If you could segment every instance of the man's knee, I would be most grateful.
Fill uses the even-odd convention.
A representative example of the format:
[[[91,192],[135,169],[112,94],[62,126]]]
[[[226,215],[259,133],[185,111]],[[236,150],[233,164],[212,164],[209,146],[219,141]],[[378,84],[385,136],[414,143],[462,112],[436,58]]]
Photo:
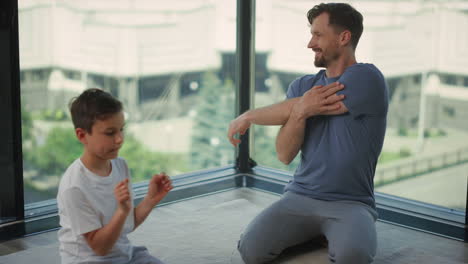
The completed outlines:
[[[241,238],[238,243],[238,250],[241,256],[241,257],[246,264],[250,264],[257,263],[258,256],[256,256],[254,250],[253,250],[247,246],[246,245],[245,241]]]
[[[370,248],[355,246],[348,246],[337,251],[333,257],[331,257],[332,261],[338,264],[352,263],[359,264],[365,264],[372,263],[375,255],[375,251]]]
[[[243,260],[247,264],[257,264],[266,263],[274,259],[277,255],[269,251],[267,245],[262,245],[247,235],[243,234],[240,239],[238,243],[238,250]]]

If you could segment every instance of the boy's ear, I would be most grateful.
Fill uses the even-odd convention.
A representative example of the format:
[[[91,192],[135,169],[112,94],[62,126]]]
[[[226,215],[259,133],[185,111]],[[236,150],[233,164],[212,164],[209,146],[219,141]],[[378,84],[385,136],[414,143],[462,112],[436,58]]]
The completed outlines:
[[[76,128],[75,131],[76,136],[79,141],[84,144],[87,142],[86,137],[86,133],[87,133],[84,129],[80,128]]]

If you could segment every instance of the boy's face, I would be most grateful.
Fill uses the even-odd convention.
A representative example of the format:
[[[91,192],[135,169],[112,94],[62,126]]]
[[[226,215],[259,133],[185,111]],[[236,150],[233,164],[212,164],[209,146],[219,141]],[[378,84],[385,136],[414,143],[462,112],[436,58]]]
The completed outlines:
[[[91,134],[82,129],[78,128],[76,130],[77,137],[85,145],[85,153],[93,158],[96,158],[100,160],[108,160],[116,158],[118,156],[118,152],[124,141],[124,136],[123,131],[125,124],[124,116],[123,112],[119,112],[103,120],[98,120],[93,124]]]

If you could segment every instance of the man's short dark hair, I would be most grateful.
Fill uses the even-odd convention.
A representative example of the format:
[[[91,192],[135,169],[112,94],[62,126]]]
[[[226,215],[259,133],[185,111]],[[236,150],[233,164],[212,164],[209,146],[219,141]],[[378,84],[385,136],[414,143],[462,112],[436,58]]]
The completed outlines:
[[[73,123],[75,128],[81,128],[90,133],[92,133],[92,127],[96,120],[104,120],[115,114],[121,112],[123,108],[122,103],[110,94],[102,90],[95,88],[84,90],[79,96],[72,99],[70,103],[70,110]]]
[[[361,13],[360,13],[350,5],[345,3],[322,3],[315,6],[308,11],[307,16],[309,23],[312,24],[313,20],[317,17],[323,13],[329,13],[329,24],[334,27],[338,32],[342,32],[344,30],[349,30],[351,33],[351,44],[355,50],[363,31],[363,17]]]

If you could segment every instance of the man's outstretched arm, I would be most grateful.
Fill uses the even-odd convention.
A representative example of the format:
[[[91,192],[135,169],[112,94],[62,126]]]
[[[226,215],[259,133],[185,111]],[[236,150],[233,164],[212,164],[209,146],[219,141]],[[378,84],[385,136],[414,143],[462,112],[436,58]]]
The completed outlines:
[[[229,126],[228,133],[228,138],[232,145],[236,146],[242,141],[234,137],[238,132],[242,136],[249,129],[252,124],[263,125],[284,125],[288,120],[292,109],[294,104],[298,102],[300,98],[291,98],[293,99],[288,99],[282,102],[260,108],[247,111],[232,121]]]
[[[337,95],[336,92],[344,88],[343,84],[337,82],[324,86],[315,86],[304,94],[293,107],[289,118],[285,124],[281,127],[276,140],[276,148],[278,159],[285,164],[289,164],[297,155],[303,143],[306,124],[306,120],[311,117],[317,115],[335,115],[345,113],[347,110],[342,101],[344,99],[344,95]]]

